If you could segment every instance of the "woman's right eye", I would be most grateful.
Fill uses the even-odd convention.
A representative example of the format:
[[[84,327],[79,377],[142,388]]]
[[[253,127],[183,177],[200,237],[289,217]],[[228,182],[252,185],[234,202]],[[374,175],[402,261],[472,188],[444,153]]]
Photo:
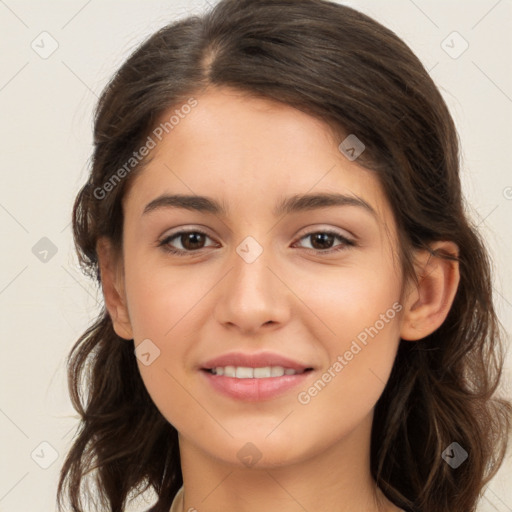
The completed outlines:
[[[167,252],[180,256],[185,256],[203,249],[203,247],[196,247],[204,243],[205,238],[210,238],[207,234],[199,230],[191,230],[187,231],[183,230],[168,236],[157,245]],[[174,240],[178,241],[183,248],[174,248],[171,244]]]

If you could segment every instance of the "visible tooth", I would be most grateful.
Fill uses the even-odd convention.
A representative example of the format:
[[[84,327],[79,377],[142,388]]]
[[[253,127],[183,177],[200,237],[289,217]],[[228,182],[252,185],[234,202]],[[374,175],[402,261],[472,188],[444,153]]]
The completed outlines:
[[[236,377],[236,367],[234,366],[227,366],[225,367],[224,368],[224,376],[229,377]]]
[[[225,367],[215,367],[210,370],[212,374],[222,376],[238,378],[242,379],[247,378],[260,378],[279,377],[285,375],[294,375],[300,373],[290,368],[285,368],[280,366],[251,368],[253,367],[243,367],[227,366]]]
[[[262,367],[260,368],[255,368],[254,371],[254,378],[266,378],[271,377],[271,367]]]
[[[284,374],[284,368],[279,366],[274,366],[272,367],[271,368],[271,375],[272,377],[276,377],[283,376]]]
[[[254,368],[250,367],[237,367],[236,370],[236,377],[239,378],[253,378],[254,374]]]

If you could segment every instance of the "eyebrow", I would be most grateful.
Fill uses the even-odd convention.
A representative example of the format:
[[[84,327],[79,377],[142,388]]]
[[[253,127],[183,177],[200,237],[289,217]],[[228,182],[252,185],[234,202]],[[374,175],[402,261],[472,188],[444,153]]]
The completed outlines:
[[[307,211],[329,207],[354,206],[362,208],[377,217],[376,211],[368,202],[356,195],[347,195],[336,193],[319,193],[315,194],[297,194],[287,197],[277,204],[273,211],[273,215],[276,217],[296,212]],[[178,208],[224,216],[228,214],[228,209],[224,202],[220,202],[214,199],[204,196],[175,194],[177,195],[169,195],[165,194],[156,198],[146,205],[142,215],[163,208]]]

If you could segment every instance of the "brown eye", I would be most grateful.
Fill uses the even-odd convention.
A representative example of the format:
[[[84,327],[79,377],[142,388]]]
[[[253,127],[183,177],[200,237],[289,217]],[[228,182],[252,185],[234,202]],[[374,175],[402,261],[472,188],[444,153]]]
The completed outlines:
[[[201,245],[204,244],[205,239],[205,235],[201,233],[193,232],[189,232],[191,233],[187,233],[179,235],[179,239],[183,247],[187,250],[196,250],[202,248]]]
[[[211,238],[205,233],[199,230],[181,231],[173,234],[167,237],[158,244],[161,247],[166,251],[178,255],[187,255],[187,253],[192,253],[205,248],[205,240]],[[176,248],[172,244],[178,243],[181,247]]]
[[[322,253],[330,253],[340,251],[345,249],[349,246],[355,246],[355,242],[334,231],[321,231],[317,232],[312,232],[300,238],[300,240],[309,239],[311,242],[311,250],[313,250]],[[336,238],[342,242],[333,248],[333,244]]]
[[[327,249],[331,248],[333,241],[334,243],[335,236],[330,234],[324,233],[316,233],[309,236],[312,241],[313,248],[321,250],[323,249]]]

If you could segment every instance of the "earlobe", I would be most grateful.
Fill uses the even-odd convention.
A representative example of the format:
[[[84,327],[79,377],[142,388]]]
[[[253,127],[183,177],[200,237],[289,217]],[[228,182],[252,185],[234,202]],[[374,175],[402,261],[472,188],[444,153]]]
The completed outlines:
[[[453,258],[458,258],[458,248],[455,243],[448,241],[440,241],[431,245],[432,252],[426,251],[419,252],[417,256],[417,269],[418,283],[411,283],[409,293],[405,301],[405,311],[403,317],[400,338],[411,341],[422,339],[430,334],[440,327],[448,315],[454,300],[460,279],[459,270],[459,262],[455,259],[447,259],[435,253],[447,254]]]
[[[104,237],[98,239],[96,247],[100,272],[103,293],[106,307],[112,320],[114,330],[118,336],[127,340],[133,339],[133,333],[129,317],[126,301],[123,272],[121,267],[122,263],[116,256],[110,240]]]

